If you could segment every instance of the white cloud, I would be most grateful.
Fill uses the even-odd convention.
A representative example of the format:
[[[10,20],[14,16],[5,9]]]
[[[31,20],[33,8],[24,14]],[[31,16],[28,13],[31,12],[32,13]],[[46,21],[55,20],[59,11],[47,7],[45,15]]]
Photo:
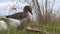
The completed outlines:
[[[4,2],[2,3],[0,3],[0,8],[2,8],[8,5],[10,3]]]
[[[1,3],[0,4],[0,9],[7,6],[12,5],[14,4],[11,2],[3,2]]]
[[[7,6],[13,6],[16,2],[11,3],[13,2],[3,2],[1,3],[0,4],[0,9]],[[21,7],[23,4],[23,6],[27,4],[20,3]],[[18,4],[19,4],[19,3],[18,2]],[[22,5],[21,6],[21,4],[22,4]]]

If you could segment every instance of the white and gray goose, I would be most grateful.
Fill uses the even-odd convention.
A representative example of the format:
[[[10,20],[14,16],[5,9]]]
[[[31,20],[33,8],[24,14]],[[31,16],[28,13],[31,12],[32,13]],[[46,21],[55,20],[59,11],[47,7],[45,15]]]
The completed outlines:
[[[27,26],[30,21],[31,23],[32,19],[31,20],[32,16],[32,8],[29,6],[25,6],[23,10],[23,12],[15,13],[16,14],[6,16],[7,19],[9,19],[10,23],[9,22],[10,26],[17,27],[15,28],[20,29],[21,27],[21,29]]]

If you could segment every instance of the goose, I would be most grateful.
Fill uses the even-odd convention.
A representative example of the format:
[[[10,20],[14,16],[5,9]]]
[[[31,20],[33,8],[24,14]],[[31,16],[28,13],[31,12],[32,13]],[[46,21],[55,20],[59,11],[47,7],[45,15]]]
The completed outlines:
[[[33,18],[30,16],[34,15],[32,13],[32,8],[29,6],[25,6],[23,10],[23,12],[16,13],[11,15],[6,16],[7,19],[9,19],[10,23],[8,23],[12,26],[16,27],[17,29],[21,29],[25,28],[28,24],[28,23],[32,21],[31,19]]]

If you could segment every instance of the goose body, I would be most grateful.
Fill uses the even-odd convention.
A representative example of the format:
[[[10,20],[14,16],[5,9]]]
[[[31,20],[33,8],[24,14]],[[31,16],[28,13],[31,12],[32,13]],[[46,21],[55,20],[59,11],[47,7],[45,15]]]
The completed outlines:
[[[19,15],[19,13],[16,13],[17,14],[15,18],[15,14],[8,16],[9,18],[7,18],[9,20],[9,25],[18,28],[18,29],[21,28],[21,29],[27,26],[30,21],[33,21],[31,20],[33,18],[31,17],[32,15],[28,12],[28,14],[25,14],[23,15],[23,12],[22,15],[21,14]],[[12,16],[14,16],[12,17]],[[21,15],[21,16],[20,15]],[[11,16],[11,17],[10,16]],[[20,17],[19,17],[20,16]],[[16,18],[17,17],[17,18]],[[19,17],[19,18],[18,17]]]

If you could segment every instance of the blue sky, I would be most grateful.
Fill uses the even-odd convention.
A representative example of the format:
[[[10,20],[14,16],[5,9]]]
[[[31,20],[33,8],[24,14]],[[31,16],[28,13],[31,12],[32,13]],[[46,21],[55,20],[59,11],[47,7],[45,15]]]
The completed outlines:
[[[8,11],[9,4],[13,4],[12,3],[11,1],[13,0],[0,0],[0,14],[2,15],[6,15],[6,11]],[[56,0],[55,3],[54,9],[59,8],[60,6],[60,0]],[[19,6],[25,6],[27,4],[23,4],[21,2]],[[17,11],[22,11],[19,9],[17,9]],[[15,0],[15,1],[16,1],[17,0]],[[51,1],[52,1],[53,0],[51,0]],[[18,7],[17,6],[17,8],[18,8]],[[23,8],[22,7],[22,9],[23,9]]]

